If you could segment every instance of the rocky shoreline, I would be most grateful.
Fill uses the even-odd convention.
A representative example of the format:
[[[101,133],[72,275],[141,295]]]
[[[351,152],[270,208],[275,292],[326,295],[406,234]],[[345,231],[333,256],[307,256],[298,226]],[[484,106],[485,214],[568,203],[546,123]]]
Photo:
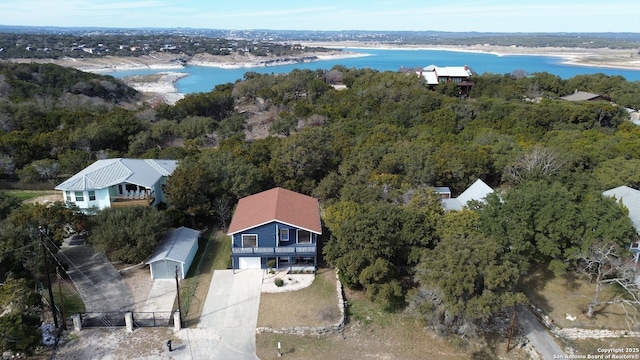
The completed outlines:
[[[172,105],[179,100],[184,98],[185,94],[178,92],[176,87],[175,82],[182,78],[189,76],[189,73],[175,72],[158,72],[160,73],[145,75],[138,75],[126,77],[123,80],[127,85],[142,93],[146,94]]]
[[[324,60],[368,56],[363,54],[338,50],[333,50],[326,52],[310,52],[302,54],[282,57],[271,56],[267,57],[253,55],[249,53],[225,55],[197,54],[191,57],[181,54],[155,53],[137,57],[118,57],[108,56],[97,58],[73,58],[67,57],[59,59],[14,59],[10,61],[24,63],[30,62],[41,63],[52,63],[63,66],[75,68],[82,71],[100,74],[118,71],[145,70],[145,69],[166,70],[155,74],[124,77],[123,81],[131,87],[144,94],[146,98],[157,99],[172,104],[184,97],[175,86],[175,82],[190,74],[178,71],[188,66],[197,66],[216,67],[226,69],[252,68],[304,63]]]
[[[369,56],[358,52],[341,51],[345,48],[360,49],[397,49],[438,50],[487,53],[502,56],[518,55],[549,56],[562,58],[563,63],[570,65],[635,70],[640,70],[640,52],[636,49],[615,49],[603,48],[595,49],[579,48],[545,47],[498,46],[482,44],[466,46],[442,45],[400,45],[366,42],[310,42],[303,45],[311,47],[322,47],[335,50],[320,52],[307,52],[295,55],[281,57],[275,56],[256,56],[250,53],[223,55],[199,54],[188,56],[184,54],[154,53],[137,57],[120,57],[108,56],[97,58],[25,59],[12,59],[8,61],[25,63],[29,62],[44,63],[52,63],[98,74],[117,71],[152,69],[165,71],[157,74],[128,77],[122,79],[131,87],[150,96],[161,97],[167,102],[173,104],[185,95],[177,92],[175,82],[189,74],[178,71],[188,66],[199,66],[216,67],[226,69],[253,68],[312,62],[316,61]]]

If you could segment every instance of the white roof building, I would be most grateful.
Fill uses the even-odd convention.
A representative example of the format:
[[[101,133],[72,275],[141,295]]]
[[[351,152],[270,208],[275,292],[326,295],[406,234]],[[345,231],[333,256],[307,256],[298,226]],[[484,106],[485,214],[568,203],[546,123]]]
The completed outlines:
[[[485,197],[495,191],[480,179],[478,179],[461,194],[456,198],[442,199],[442,205],[445,211],[458,210],[462,210],[470,201],[474,200],[479,201],[483,201]]]
[[[449,82],[447,81],[460,82],[469,79],[470,76],[472,76],[472,72],[468,66],[451,66],[441,67],[434,65],[430,65],[425,67],[420,71],[420,75],[426,79],[428,85],[436,85],[442,82]]]
[[[151,277],[154,279],[175,279],[177,269],[179,279],[184,279],[186,275],[198,249],[198,239],[201,232],[183,226],[166,233],[146,263],[150,265]]]
[[[123,200],[148,200],[149,204],[157,204],[164,201],[164,195],[161,187],[177,167],[177,161],[173,160],[115,158],[98,160],[54,188],[63,192],[64,202],[73,203],[83,210],[94,208],[101,209],[112,206],[116,203],[134,205],[133,201],[126,202]]]

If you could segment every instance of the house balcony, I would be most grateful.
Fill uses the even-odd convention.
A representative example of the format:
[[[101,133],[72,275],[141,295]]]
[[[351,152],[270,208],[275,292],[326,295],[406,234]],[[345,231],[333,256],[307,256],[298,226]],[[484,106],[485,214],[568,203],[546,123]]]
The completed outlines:
[[[316,245],[300,245],[298,246],[270,247],[262,247],[240,248],[232,248],[232,256],[237,257],[246,257],[257,256],[261,257],[276,256],[316,256]]]

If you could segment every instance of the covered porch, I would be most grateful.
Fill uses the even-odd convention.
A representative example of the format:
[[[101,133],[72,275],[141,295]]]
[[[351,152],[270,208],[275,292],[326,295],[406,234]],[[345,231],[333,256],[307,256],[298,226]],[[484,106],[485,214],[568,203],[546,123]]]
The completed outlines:
[[[272,247],[232,248],[232,260],[235,268],[237,263],[237,268],[243,268],[243,266],[257,267],[259,262],[260,268],[278,271],[284,271],[304,273],[315,273],[317,266],[316,245],[294,245],[296,246]],[[250,260],[255,258],[255,263]],[[249,265],[250,261],[254,265]]]
[[[110,202],[112,207],[139,206],[148,206],[154,203],[155,199],[155,193],[153,189],[140,185],[129,183],[119,183],[121,184],[114,185],[109,188],[109,194]]]

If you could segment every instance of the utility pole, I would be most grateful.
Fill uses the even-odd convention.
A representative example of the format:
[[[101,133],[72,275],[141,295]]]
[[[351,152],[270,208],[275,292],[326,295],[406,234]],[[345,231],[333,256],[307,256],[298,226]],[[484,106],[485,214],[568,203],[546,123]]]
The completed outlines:
[[[176,266],[175,269],[175,277],[176,283],[177,299],[178,305],[179,319],[180,325],[182,328],[182,314],[180,296],[179,280],[178,275],[178,266]]]
[[[47,279],[49,296],[51,305],[51,307],[54,323],[55,328],[58,329],[58,323],[56,313],[54,300],[49,271],[46,251],[45,250],[45,246],[43,237],[44,235],[44,230],[40,225],[38,231],[39,229],[38,235],[43,254],[44,264]]]

